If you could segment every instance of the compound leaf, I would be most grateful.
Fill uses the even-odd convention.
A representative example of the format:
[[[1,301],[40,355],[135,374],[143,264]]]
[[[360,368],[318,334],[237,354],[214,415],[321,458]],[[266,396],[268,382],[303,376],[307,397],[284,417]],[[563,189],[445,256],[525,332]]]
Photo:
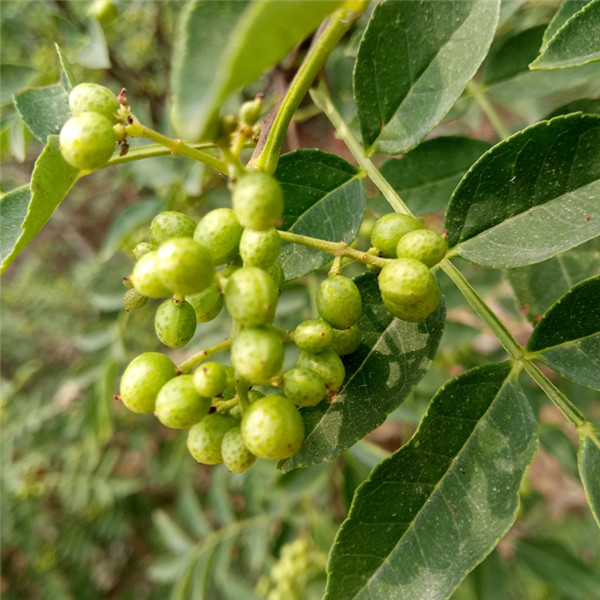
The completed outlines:
[[[481,265],[500,268],[510,268],[539,262],[600,235],[600,118],[590,115],[572,114],[533,125],[498,144],[480,158],[460,182],[453,195],[446,216],[446,228],[449,232],[448,243],[454,254]]]
[[[544,47],[555,34],[566,22],[570,18],[590,2],[590,0],[564,0],[561,4],[554,16],[547,27],[543,37],[543,45]]]
[[[284,212],[282,229],[296,233],[335,242],[344,241],[349,244],[357,237],[365,210],[366,198],[363,185],[359,180],[359,170],[338,156],[318,150],[308,149],[300,149],[281,156],[275,175],[282,185],[284,196]],[[331,255],[309,248],[295,244],[283,243],[279,261],[283,269],[287,280],[292,280],[317,269],[331,260]]]
[[[305,444],[298,453],[283,464],[283,470],[312,465],[334,458],[381,424],[389,413],[401,404],[416,384],[426,373],[435,354],[441,338],[445,317],[445,310],[442,304],[428,319],[420,323],[411,323],[394,318],[382,304],[376,277],[373,273],[366,273],[355,280],[362,296],[363,310],[359,325],[363,334],[363,341],[357,351],[344,358],[346,373],[345,383],[331,403],[323,402],[316,407],[304,411],[306,434]]]
[[[552,306],[547,311],[534,329],[527,346],[527,350],[535,353],[535,357],[567,377],[575,381],[600,390],[600,275],[583,281],[574,287]]]
[[[416,3],[388,0],[380,3],[375,8],[359,48],[354,75],[354,94],[357,106],[364,146],[369,154],[379,151],[391,154],[405,152],[416,146],[441,120],[462,92],[466,84],[474,74],[485,56],[493,37],[499,13],[499,0],[464,0],[460,2],[442,2],[427,0]]]
[[[596,443],[600,438],[600,430],[589,424],[589,431],[580,431],[580,442],[578,452],[578,464],[579,472],[585,491],[588,502],[594,517],[600,528],[600,449]]]
[[[69,118],[70,114],[67,92],[61,84],[26,90],[14,96],[15,105],[23,121],[38,140],[46,143],[49,136],[59,134],[62,127]]]
[[[495,546],[498,540],[513,523],[518,505],[518,492],[523,475],[535,452],[537,443],[535,419],[526,397],[511,374],[510,363],[475,368],[452,380],[439,390],[411,441],[378,465],[356,494],[348,517],[342,526],[330,554],[326,600],[394,600],[424,598],[435,600],[448,598],[458,584]]]

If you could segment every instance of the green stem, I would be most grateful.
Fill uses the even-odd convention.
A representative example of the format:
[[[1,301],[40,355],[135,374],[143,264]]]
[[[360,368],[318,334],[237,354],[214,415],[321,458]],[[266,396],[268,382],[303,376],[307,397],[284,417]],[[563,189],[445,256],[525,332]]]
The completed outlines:
[[[325,84],[322,81],[317,88],[310,91],[311,97],[316,104],[330,120],[339,136],[344,142],[352,154],[359,165],[384,196],[395,211],[404,214],[411,214],[411,212],[402,200],[398,194],[381,174],[377,168],[373,163],[365,154],[362,146],[352,133],[345,121],[335,108]]]
[[[185,361],[181,363],[176,368],[183,374],[189,373],[195,366],[210,356],[220,351],[225,350],[230,348],[234,340],[230,337],[209,346],[193,355]]]
[[[149,144],[145,146],[131,149],[125,156],[117,156],[110,159],[106,165],[106,167],[114,166],[143,159],[171,155],[172,151],[160,144]],[[190,147],[198,150],[203,149],[216,148],[216,145],[212,143],[201,143],[196,144],[188,144]]]
[[[322,33],[310,49],[291,83],[274,120],[264,147],[258,157],[252,162],[253,166],[269,173],[273,173],[276,169],[284,139],[289,125],[300,103],[305,96],[318,73],[324,65],[329,55],[354,21],[366,8],[369,0],[355,0],[346,3],[332,15]]]
[[[502,140],[510,136],[510,132],[505,126],[495,109],[485,94],[481,86],[472,80],[467,83],[466,89],[469,95],[474,98],[479,107],[486,116],[492,125],[499,139]]]
[[[220,148],[223,155],[226,161],[229,165],[230,176],[232,177],[238,178],[242,177],[248,173],[245,167],[242,163],[238,155],[236,155],[228,146],[224,146]]]

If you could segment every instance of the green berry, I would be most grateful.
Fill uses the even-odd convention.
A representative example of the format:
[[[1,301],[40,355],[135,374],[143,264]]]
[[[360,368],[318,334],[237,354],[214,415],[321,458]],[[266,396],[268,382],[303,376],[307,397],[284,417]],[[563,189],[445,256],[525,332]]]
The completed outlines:
[[[165,426],[176,429],[185,429],[191,427],[206,417],[210,409],[211,403],[210,399],[199,395],[194,386],[192,375],[181,375],[166,383],[160,390],[156,399],[155,415]]]
[[[239,117],[242,122],[251,125],[255,124],[259,120],[262,109],[262,102],[263,96],[259,95],[252,100],[244,102],[239,109]]]
[[[128,290],[124,295],[123,299],[123,303],[126,311],[138,310],[142,308],[146,305],[147,301],[147,297],[140,294],[137,290],[133,288]]]
[[[281,243],[279,234],[275,228],[273,227],[259,231],[245,228],[240,240],[239,249],[240,255],[245,265],[259,267],[266,270],[275,262],[279,255]]]
[[[432,230],[422,229],[407,233],[399,239],[396,249],[396,256],[399,258],[412,258],[423,262],[427,267],[431,268],[444,258],[447,251],[447,243],[445,238]]]
[[[149,238],[151,243],[157,246],[166,241],[173,238],[188,237],[193,237],[196,226],[195,222],[185,214],[177,211],[163,211],[154,217],[149,228]]]
[[[132,251],[133,256],[138,260],[143,256],[148,253],[156,250],[157,246],[151,243],[147,242],[139,242]]]
[[[174,294],[189,295],[201,292],[214,281],[215,267],[211,256],[206,248],[190,238],[174,238],[162,243],[157,250],[157,268],[160,279]]]
[[[115,115],[120,107],[116,95],[109,89],[101,85],[90,83],[83,83],[73,87],[69,95],[69,108],[73,116],[79,115],[85,112],[91,112],[98,113],[105,117],[111,124],[116,122]]]
[[[212,413],[205,417],[190,429],[187,440],[187,445],[188,449],[192,455],[199,463],[211,465],[219,464],[223,462],[223,458],[221,450],[223,439],[226,433],[238,424],[238,421],[232,417],[216,413]]]
[[[120,396],[123,403],[128,409],[136,413],[149,413],[155,410],[156,397],[162,387],[177,375],[177,370],[173,362],[165,355],[154,352],[147,352],[138,356],[129,363],[122,376],[120,386]]]
[[[350,354],[357,350],[362,340],[362,332],[357,323],[350,328],[341,330],[335,329],[332,330],[333,333],[332,348],[338,355],[343,356]]]
[[[157,337],[163,344],[171,348],[178,348],[187,344],[192,338],[196,329],[196,315],[192,306],[188,302],[176,303],[170,299],[166,299],[158,308],[155,314],[154,324]]]
[[[244,325],[256,325],[272,323],[274,317],[278,299],[277,289],[273,280],[265,271],[257,267],[245,267],[235,271],[229,279],[225,292],[225,303],[229,312],[234,319]]]
[[[193,235],[194,239],[209,250],[216,265],[221,265],[236,259],[238,255],[238,247],[243,229],[237,219],[233,210],[228,208],[218,208],[207,213],[199,223]]]
[[[296,363],[296,367],[303,367],[315,371],[324,381],[328,389],[332,391],[337,392],[341,387],[345,377],[345,368],[338,354],[331,349],[318,353],[312,353],[302,350],[299,354]]]
[[[360,293],[356,285],[353,281],[342,275],[329,277],[320,284],[316,296],[316,303],[318,311],[321,317],[331,325],[338,329],[345,329],[357,323],[360,317],[362,309],[362,303]]]
[[[247,394],[249,402],[251,403],[260,398],[265,397],[265,394],[257,390],[249,390]]]
[[[371,244],[380,251],[382,256],[391,258],[395,257],[396,247],[400,238],[410,231],[423,228],[421,224],[416,218],[409,215],[394,213],[389,213],[379,218],[374,225],[371,234]]]
[[[325,321],[321,319],[310,319],[304,321],[297,326],[294,332],[294,341],[297,346],[302,349],[311,352],[320,352],[331,346],[333,339],[333,334],[332,327]]]
[[[217,283],[220,289],[224,292],[231,277],[236,271],[242,268],[241,265],[233,263],[227,266],[216,273],[217,277]]]
[[[425,298],[411,304],[398,303],[386,296],[382,295],[383,302],[387,309],[395,316],[403,320],[411,322],[420,322],[427,318],[438,306],[440,302],[441,296],[440,288],[436,281],[433,291]]]
[[[144,296],[151,298],[160,298],[171,295],[170,289],[163,283],[158,271],[158,257],[157,252],[152,251],[143,255],[136,264],[130,277],[132,283],[137,291]]]
[[[297,367],[287,371],[283,376],[283,389],[287,398],[297,405],[302,406],[314,406],[320,402],[326,395],[327,391],[325,383],[322,377],[317,373],[310,369],[302,367]]]
[[[276,179],[270,175],[257,171],[240,178],[233,189],[232,200],[233,208],[239,222],[245,227],[256,230],[263,230],[277,225],[283,215],[283,193],[280,185]]]
[[[187,296],[186,299],[192,306],[196,314],[196,320],[201,323],[208,322],[216,318],[221,311],[224,303],[223,294],[215,282],[197,294]]]
[[[242,436],[247,447],[257,457],[267,459],[284,459],[293,456],[300,448],[304,439],[304,425],[299,412],[293,402],[284,396],[271,395],[257,400],[248,407],[244,413],[241,425]]]
[[[277,333],[269,327],[256,326],[243,329],[234,341],[231,350],[231,360],[236,372],[253,384],[269,383],[270,379],[279,373],[283,362],[283,344]]]
[[[227,385],[227,371],[225,367],[219,363],[215,362],[203,362],[196,370],[193,375],[194,384],[199,394],[203,396],[210,397],[219,396],[225,389]]]
[[[71,117],[63,126],[60,133],[60,148],[63,158],[72,166],[81,170],[93,170],[103,167],[107,162],[114,152],[116,140],[112,125],[107,118],[98,113],[92,112],[84,112],[76,116]]]
[[[275,283],[279,295],[281,293],[282,288],[285,283],[285,275],[283,270],[279,263],[276,262],[271,265],[267,271]]]
[[[428,268],[420,261],[410,258],[398,258],[386,264],[379,275],[378,282],[383,300],[388,300],[395,304],[402,304],[407,305],[421,302],[436,292],[438,287],[436,279]]]
[[[236,473],[242,473],[249,469],[256,460],[256,456],[249,451],[244,442],[240,427],[236,426],[228,430],[223,437],[221,448],[222,459],[229,471]]]

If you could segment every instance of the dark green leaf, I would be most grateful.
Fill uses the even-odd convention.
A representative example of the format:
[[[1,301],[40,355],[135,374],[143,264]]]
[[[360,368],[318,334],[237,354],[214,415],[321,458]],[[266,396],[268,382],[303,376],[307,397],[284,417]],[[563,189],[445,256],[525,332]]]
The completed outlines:
[[[597,444],[600,437],[600,430],[588,424],[588,431],[580,431],[580,443],[578,453],[578,463],[580,476],[583,484],[590,508],[600,528],[600,449]]]
[[[360,46],[354,73],[354,94],[357,105],[364,145],[368,154],[380,151],[390,154],[405,152],[416,146],[441,120],[460,95],[482,61],[492,40],[499,12],[499,0],[466,0],[459,2],[440,2],[429,0],[416,3],[387,0],[376,6]]]
[[[5,195],[0,198],[0,249],[2,260],[10,254],[17,241],[22,234],[21,226],[27,214],[31,196],[29,185],[15,190]]]
[[[364,214],[366,199],[363,184],[358,180],[359,170],[338,156],[317,150],[302,149],[281,156],[275,175],[282,185],[284,196],[284,221],[282,229],[296,233],[330,241],[345,241],[349,244],[357,237]],[[331,255],[296,244],[283,243],[279,260],[287,280],[295,279],[317,269],[331,260]]]
[[[600,390],[600,275],[583,281],[571,289],[546,312],[535,328],[528,342],[527,350],[535,353],[535,357],[567,377],[575,381]]]
[[[600,117],[574,114],[533,125],[498,144],[483,156],[464,177],[453,194],[446,216],[446,228],[449,232],[448,243],[454,254],[481,265],[501,268],[514,267],[539,262],[600,235]]]
[[[546,43],[540,55],[531,65],[530,69],[557,69],[578,66],[600,60],[600,7],[600,0],[593,0],[569,18],[551,38]]]
[[[56,43],[55,46],[61,66],[61,73],[60,82],[64,89],[68,92],[77,85],[77,80],[73,72],[73,68],[61,47]]]
[[[543,45],[545,46],[548,42],[563,25],[576,13],[588,4],[591,0],[564,0],[548,25],[543,37]]]
[[[494,547],[513,522],[518,505],[518,492],[523,475],[535,452],[537,445],[535,419],[527,399],[512,376],[510,363],[475,368],[452,380],[438,391],[412,440],[379,465],[357,492],[348,517],[339,532],[331,552],[328,567],[329,577],[326,599],[362,600],[447,599],[455,587]]]
[[[5,211],[10,215],[9,230],[9,244],[2,240],[2,273],[43,227],[77,179],[80,172],[67,164],[62,157],[59,148],[58,136],[49,136],[48,143],[36,162],[30,185],[31,194],[26,214],[19,225],[17,221],[22,216],[26,196],[23,188],[9,195],[10,201]],[[2,201],[2,211],[3,217],[5,210],[4,205],[5,197]],[[17,238],[18,226],[22,229]],[[4,235],[4,223],[1,231]],[[20,194],[16,198],[15,193]]]
[[[382,304],[376,277],[373,273],[367,273],[354,280],[362,293],[363,311],[359,324],[363,334],[363,342],[356,352],[344,358],[346,373],[345,382],[332,403],[322,402],[318,407],[304,411],[306,434],[305,444],[296,455],[283,464],[284,470],[316,464],[335,457],[382,423],[390,412],[400,405],[416,384],[426,373],[435,354],[443,332],[445,310],[442,304],[426,321],[419,323],[409,323],[393,317]]]
[[[583,98],[566,103],[550,113],[545,119],[550,119],[560,115],[563,115],[575,112],[581,112],[587,114],[593,114],[600,115],[600,98]]]
[[[420,216],[445,209],[454,189],[470,166],[486,151],[490,148],[490,144],[484,141],[463,137],[438,137],[423,143],[401,159],[390,159],[381,166],[381,173],[398,193],[413,213]]]
[[[47,87],[26,90],[14,96],[15,105],[24,122],[36,138],[46,144],[49,135],[58,135],[63,125],[70,117],[68,94],[60,83]]]
[[[198,1],[190,2],[182,15],[178,38],[179,42],[174,52],[172,79],[173,101],[172,121],[180,134],[195,139],[208,136],[214,126],[221,104],[232,93],[253,81],[267,69],[277,64],[302,40],[315,30],[323,19],[341,4],[340,0],[328,0],[317,2],[306,0],[295,0],[284,2],[273,0],[257,0],[251,3],[246,0]]]

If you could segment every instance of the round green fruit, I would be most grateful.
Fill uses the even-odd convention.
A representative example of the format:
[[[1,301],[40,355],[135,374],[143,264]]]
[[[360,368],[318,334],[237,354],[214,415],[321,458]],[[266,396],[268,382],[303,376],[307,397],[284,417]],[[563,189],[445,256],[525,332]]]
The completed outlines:
[[[331,347],[338,355],[343,356],[353,353],[358,349],[362,339],[362,332],[357,323],[350,328],[341,330],[333,329],[333,338]]]
[[[196,370],[193,375],[194,384],[199,394],[206,397],[210,397],[219,396],[225,389],[227,385],[227,371],[225,367],[219,363],[210,361],[201,364]]]
[[[261,398],[252,403],[245,411],[242,419],[241,428],[243,439],[249,451],[261,459],[284,459],[293,456],[300,448],[304,439],[304,428],[302,419],[298,410],[291,400],[283,396],[272,395]]]
[[[345,367],[338,354],[331,349],[327,349],[319,353],[312,353],[302,350],[299,354],[296,363],[296,367],[301,367],[309,369],[316,372],[324,381],[329,390],[336,392],[341,388],[345,377]]]
[[[163,344],[171,348],[179,348],[187,344],[193,338],[196,328],[196,315],[194,309],[188,302],[176,303],[170,299],[166,299],[158,308],[155,314],[154,324],[157,337]]]
[[[147,297],[142,295],[134,288],[128,290],[124,295],[123,300],[123,304],[127,312],[134,310],[138,310],[142,308],[146,305],[147,301]]]
[[[275,262],[280,253],[280,248],[281,244],[280,237],[276,229],[274,227],[259,231],[245,228],[240,240],[239,249],[240,255],[245,265],[259,267],[266,270]]]
[[[256,456],[249,451],[244,442],[240,427],[236,426],[228,430],[223,437],[221,448],[221,452],[223,461],[228,470],[234,473],[242,473],[249,469],[256,460]]]
[[[293,403],[299,406],[315,406],[327,395],[327,391],[325,383],[321,376],[313,370],[302,367],[298,367],[288,370],[283,376],[283,389],[286,397],[290,399]]]
[[[262,230],[276,226],[282,217],[283,211],[283,193],[280,185],[276,179],[270,175],[257,171],[240,178],[233,189],[232,200],[233,209],[239,222],[245,227],[256,230]]]
[[[188,429],[206,417],[210,409],[211,403],[210,398],[200,396],[194,387],[192,375],[180,375],[166,383],[160,390],[156,399],[155,413],[157,417],[165,426],[176,429]]]
[[[157,246],[151,243],[147,242],[139,242],[132,251],[133,256],[138,260],[143,256],[148,253],[156,250]]]
[[[406,233],[398,242],[396,249],[396,256],[399,258],[412,258],[423,262],[427,267],[431,268],[444,258],[447,251],[447,243],[445,238],[432,230],[422,229]]]
[[[379,218],[373,226],[371,234],[371,245],[378,249],[382,256],[390,258],[396,257],[396,247],[400,238],[405,234],[409,232],[424,227],[414,216],[396,213],[389,213]]]
[[[333,331],[331,326],[325,321],[321,319],[308,319],[299,324],[294,331],[294,341],[297,346],[302,349],[311,352],[320,352],[331,346],[333,339]]]
[[[355,283],[345,276],[339,275],[326,278],[319,286],[316,295],[316,304],[320,316],[332,326],[338,329],[344,329],[350,327],[359,321],[362,309],[362,303],[360,293]]]
[[[413,305],[426,299],[433,294],[435,294],[438,287],[437,281],[427,266],[415,259],[409,258],[400,258],[389,262],[383,268],[378,278],[378,282],[383,301],[387,300],[395,304]]]
[[[92,112],[84,112],[70,118],[62,127],[59,138],[60,142],[60,150],[65,161],[75,168],[82,170],[93,170],[103,167],[113,154],[116,140],[112,125],[107,118],[98,113]]]
[[[221,448],[224,436],[230,430],[238,425],[238,421],[232,417],[216,413],[212,413],[205,417],[190,429],[187,440],[187,445],[188,449],[194,458],[200,463],[210,465],[219,464],[223,462],[223,458]]]
[[[82,83],[75,86],[71,91],[69,95],[69,108],[73,116],[79,115],[85,112],[92,112],[102,114],[112,125],[116,120],[116,114],[120,107],[115,94],[109,89],[101,85],[90,83]]]
[[[412,304],[398,303],[388,297],[382,295],[383,302],[387,309],[395,316],[403,320],[411,322],[420,322],[426,319],[429,315],[435,311],[439,304],[441,299],[441,294],[439,286],[436,281],[435,289],[425,298]]]
[[[236,372],[252,384],[268,383],[270,379],[279,373],[283,362],[283,344],[278,334],[269,327],[256,326],[243,329],[234,341],[231,350],[231,360]]]
[[[160,353],[148,352],[140,355],[131,361],[125,370],[121,379],[120,388],[120,396],[123,403],[128,409],[136,413],[149,413],[155,411],[155,404],[158,393],[165,384],[176,376],[177,372],[175,364],[166,356]]]
[[[275,283],[278,293],[281,294],[282,288],[285,283],[285,276],[284,272],[282,268],[278,262],[274,262],[269,268],[267,272],[271,277]]]
[[[196,226],[195,222],[185,214],[177,211],[163,211],[154,217],[149,228],[149,238],[151,243],[157,246],[166,241],[173,238],[178,238],[193,237]]]
[[[199,223],[193,235],[194,239],[209,250],[216,265],[221,265],[236,259],[238,255],[238,248],[243,229],[237,219],[233,210],[228,208],[217,208],[206,214]]]
[[[265,271],[257,267],[244,267],[235,271],[229,279],[225,292],[225,304],[232,317],[241,324],[250,326],[271,323],[274,317],[278,299],[277,289],[273,280]]]
[[[196,316],[196,320],[201,323],[208,322],[216,318],[221,311],[224,304],[223,294],[215,282],[201,292],[186,297],[186,300],[193,306]]]
[[[156,251],[150,251],[143,255],[136,264],[130,277],[130,280],[136,290],[142,295],[151,298],[161,298],[171,295],[170,289],[163,283],[158,271],[158,256]]]

